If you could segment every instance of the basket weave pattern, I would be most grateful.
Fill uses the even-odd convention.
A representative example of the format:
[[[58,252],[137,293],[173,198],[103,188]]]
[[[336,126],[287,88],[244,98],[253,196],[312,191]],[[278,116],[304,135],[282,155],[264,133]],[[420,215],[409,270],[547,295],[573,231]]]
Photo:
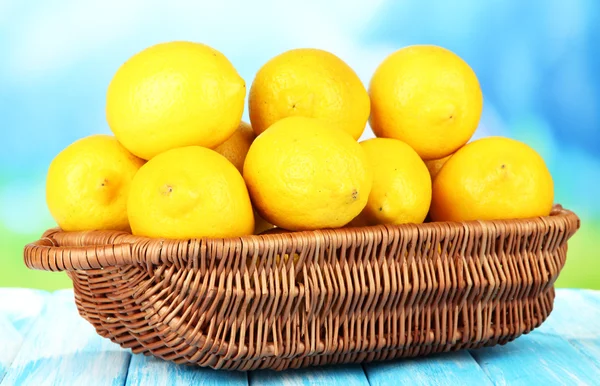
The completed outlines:
[[[26,246],[24,256],[27,267],[52,271],[66,270],[73,281],[77,306],[81,315],[93,325],[99,334],[137,353],[149,354],[178,363],[188,363],[217,368],[243,370],[270,368],[278,370],[333,363],[367,362],[506,343],[542,324],[553,308],[554,283],[565,262],[568,239],[579,229],[579,220],[574,213],[557,206],[549,217],[522,220],[383,226],[275,234],[228,239],[178,241],[137,237],[128,233],[103,231],[65,232],[55,229],[47,231],[39,241]]]

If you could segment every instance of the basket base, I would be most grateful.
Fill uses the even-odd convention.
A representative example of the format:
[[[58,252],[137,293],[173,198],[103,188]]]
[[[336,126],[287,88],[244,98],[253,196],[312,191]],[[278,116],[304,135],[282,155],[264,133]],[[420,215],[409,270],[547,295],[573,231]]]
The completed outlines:
[[[406,329],[379,339],[374,324],[367,321],[361,326],[356,326],[364,331],[363,339],[345,344],[341,334],[337,347],[324,347],[324,342],[328,340],[324,331],[323,341],[306,343],[302,354],[293,356],[275,350],[271,344],[270,349],[246,347],[242,350],[233,344],[222,343],[195,340],[190,336],[184,336],[164,323],[164,312],[140,304],[139,311],[146,314],[142,316],[134,312],[129,312],[129,317],[122,315],[116,320],[108,315],[114,315],[115,309],[103,308],[89,301],[92,294],[84,289],[90,285],[88,273],[70,274],[75,284],[75,299],[80,315],[94,326],[98,334],[137,354],[151,355],[171,362],[220,369],[245,371],[260,369],[281,370],[333,364],[363,363],[429,355],[439,353],[505,344],[538,327],[549,315],[553,307],[555,291],[553,286],[547,287],[535,296],[507,302],[492,301],[468,307],[448,307],[445,315],[438,315],[431,319],[432,311],[427,309],[409,309],[388,315],[388,320],[392,318],[407,318]],[[410,326],[436,319],[445,321],[447,327],[433,323],[428,329]],[[254,349],[255,355],[248,355]]]

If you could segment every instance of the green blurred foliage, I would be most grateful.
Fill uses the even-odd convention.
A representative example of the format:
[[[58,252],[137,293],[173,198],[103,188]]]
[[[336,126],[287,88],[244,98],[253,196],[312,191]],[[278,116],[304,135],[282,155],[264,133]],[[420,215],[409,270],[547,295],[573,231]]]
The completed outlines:
[[[41,234],[31,234],[29,235],[17,234],[6,229],[0,224],[0,287],[28,287],[48,290],[52,290],[71,287],[71,282],[67,275],[63,272],[57,272],[59,273],[31,270],[25,266],[23,259],[23,251],[26,244],[34,241],[40,238]]]
[[[600,236],[600,221],[587,221],[582,218],[580,230],[569,240],[568,246],[567,261],[556,283],[557,287],[600,289],[600,255],[598,251]]]

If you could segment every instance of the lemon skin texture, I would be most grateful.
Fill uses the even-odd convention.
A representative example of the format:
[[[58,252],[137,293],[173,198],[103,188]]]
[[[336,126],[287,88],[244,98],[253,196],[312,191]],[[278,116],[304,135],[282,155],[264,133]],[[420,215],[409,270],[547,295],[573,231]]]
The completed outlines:
[[[106,100],[106,115],[109,126],[117,138],[126,148],[139,157],[149,159],[160,153],[173,148],[193,145],[214,148],[229,138],[240,124],[246,91],[245,83],[228,59],[219,51],[200,43],[178,41],[158,44],[139,52],[124,63],[117,71],[109,85]]]

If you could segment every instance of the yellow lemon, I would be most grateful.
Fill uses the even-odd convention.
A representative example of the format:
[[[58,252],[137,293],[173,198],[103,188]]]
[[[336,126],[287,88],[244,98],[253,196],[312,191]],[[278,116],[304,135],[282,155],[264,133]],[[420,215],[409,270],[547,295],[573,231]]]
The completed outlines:
[[[128,211],[132,232],[137,235],[178,239],[209,237],[234,237],[252,234],[254,229],[254,221],[251,203],[242,176],[228,160],[213,150],[197,146],[189,146],[170,150],[160,154],[148,161],[139,171],[132,182],[128,203]]]
[[[245,122],[241,122],[240,126],[232,136],[226,141],[217,147],[215,151],[227,158],[239,171],[241,174],[243,171],[243,167],[246,156],[249,149],[256,136],[250,125]],[[259,234],[270,229],[274,228],[274,225],[269,223],[258,214],[256,210],[254,210],[255,227],[254,234]]]
[[[452,154],[449,155],[442,158],[430,160],[426,160],[425,163],[430,174],[432,180],[435,179],[435,178],[444,165],[450,158]]]
[[[431,201],[432,187],[429,173],[424,163],[417,153],[409,146],[403,142],[395,139],[376,138],[361,142],[373,171],[373,184],[366,207],[358,217],[353,221],[353,225],[398,224],[407,223],[422,223],[427,215]]]
[[[258,135],[282,118],[293,116],[302,116],[322,119],[336,127],[346,131],[357,140],[364,131],[370,112],[369,94],[356,73],[343,61],[332,53],[316,49],[295,49],[283,53],[269,60],[258,72],[252,84],[249,96],[249,115],[254,130]]]
[[[240,124],[246,90],[244,81],[227,58],[217,50],[200,43],[178,41],[154,45],[134,55],[118,69],[108,88],[106,104],[106,114],[109,125],[118,140],[133,153],[142,158],[149,159],[162,152],[174,148],[192,145],[214,148],[229,138]]]
[[[282,256],[278,254],[274,257],[277,265],[281,264],[282,259],[284,264],[287,264],[288,261],[290,256],[288,255],[290,254],[285,254]],[[293,261],[296,265],[298,261],[300,256],[296,253],[294,253],[293,256]]]
[[[241,122],[238,128],[230,138],[214,149],[217,152],[227,158],[242,174],[243,166],[246,156],[251,144],[255,138],[254,132],[249,124],[245,122]]]
[[[97,230],[130,230],[127,214],[127,200],[132,179],[144,161],[127,151],[114,137],[106,135],[93,135],[74,142],[58,154],[51,163],[48,171],[46,183],[46,200],[50,213],[61,228],[66,231]]]
[[[433,182],[433,196],[430,214],[433,221],[449,220],[453,221],[525,218],[549,215],[552,208],[554,197],[553,179],[542,157],[528,145],[515,140],[499,137],[488,137],[471,142],[456,152],[446,163]]]
[[[314,118],[298,117],[289,117],[278,121],[256,139],[250,148],[244,166],[244,177],[254,204],[262,217],[276,226],[290,230],[302,230],[341,227],[357,216],[366,204],[372,184],[372,174],[364,151],[352,136],[328,123]]]
[[[444,157],[454,152],[471,138],[478,125],[482,111],[483,99],[478,79],[469,65],[453,52],[438,46],[418,45],[401,49],[388,56],[377,68],[370,82],[369,90],[371,101],[371,111],[370,124],[376,136],[400,139],[412,147],[424,159],[436,159]]]

